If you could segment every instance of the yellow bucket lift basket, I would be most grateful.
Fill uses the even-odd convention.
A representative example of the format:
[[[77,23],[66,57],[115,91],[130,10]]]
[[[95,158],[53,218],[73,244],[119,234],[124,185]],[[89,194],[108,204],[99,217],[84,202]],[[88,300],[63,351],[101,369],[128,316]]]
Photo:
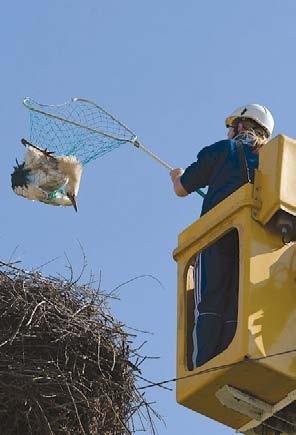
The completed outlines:
[[[296,433],[296,245],[293,241],[296,237],[296,141],[280,134],[260,150],[259,165],[254,185],[247,183],[179,234],[178,245],[173,254],[178,264],[177,380],[177,400],[180,404],[244,433],[286,433]],[[237,230],[239,241],[239,291],[238,324],[235,335],[228,348],[201,366],[194,369],[191,362],[193,349],[192,332],[194,321],[194,289],[192,270],[197,255],[228,232]]]

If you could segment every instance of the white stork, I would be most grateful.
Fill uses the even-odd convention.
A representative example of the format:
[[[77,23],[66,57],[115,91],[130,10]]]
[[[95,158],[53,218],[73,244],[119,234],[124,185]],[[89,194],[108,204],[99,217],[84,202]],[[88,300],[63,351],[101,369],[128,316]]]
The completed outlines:
[[[75,156],[53,156],[51,152],[46,149],[42,149],[30,143],[25,139],[22,139],[22,143],[26,146],[26,153],[24,162],[21,164],[17,163],[11,176],[13,189],[16,194],[23,196],[29,199],[41,201],[53,205],[72,205],[77,212],[77,202],[76,200],[79,188],[82,171],[82,165]]]

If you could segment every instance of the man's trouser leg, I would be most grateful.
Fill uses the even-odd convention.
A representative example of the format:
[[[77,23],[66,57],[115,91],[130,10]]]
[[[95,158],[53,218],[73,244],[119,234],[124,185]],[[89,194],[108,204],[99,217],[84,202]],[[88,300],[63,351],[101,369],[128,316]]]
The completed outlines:
[[[223,321],[221,317],[214,314],[207,313],[199,314],[199,315],[195,323],[193,334],[194,349],[193,358],[193,363],[194,367],[198,367],[202,365],[219,353],[218,348],[218,344],[220,339],[222,326],[223,326]]]
[[[194,347],[193,358],[193,365],[196,367],[203,364],[226,348],[232,340],[236,330],[237,310],[238,266],[238,238],[235,230],[228,234],[204,250],[199,256],[196,269],[196,299],[195,322],[193,333],[193,343]]]

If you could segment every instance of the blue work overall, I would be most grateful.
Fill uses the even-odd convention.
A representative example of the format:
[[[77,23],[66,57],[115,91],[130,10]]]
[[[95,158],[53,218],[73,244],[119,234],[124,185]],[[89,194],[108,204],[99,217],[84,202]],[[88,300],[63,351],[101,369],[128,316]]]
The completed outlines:
[[[193,366],[197,367],[203,364],[227,348],[234,336],[237,324],[238,296],[239,268],[239,245],[237,232],[233,230],[205,249],[197,256],[195,272],[195,321],[193,333]],[[254,181],[255,170],[258,166],[258,154],[253,152],[252,143],[248,135],[241,135],[231,140],[222,140],[202,149],[197,156],[197,161],[191,164],[185,171],[180,180],[182,185],[187,192],[191,193],[200,188],[208,186],[208,191],[203,202],[201,215],[203,215],[245,183]],[[242,171],[242,154],[247,174],[247,180]],[[238,143],[241,149],[239,154]]]

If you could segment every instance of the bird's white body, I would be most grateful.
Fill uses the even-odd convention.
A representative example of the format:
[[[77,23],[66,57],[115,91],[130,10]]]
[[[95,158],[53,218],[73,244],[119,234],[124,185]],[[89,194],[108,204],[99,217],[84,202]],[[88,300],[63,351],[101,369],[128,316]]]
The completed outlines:
[[[30,170],[29,179],[31,184],[38,186],[43,190],[47,192],[52,192],[61,189],[66,183],[69,179],[58,168],[58,157],[49,157],[45,156],[42,152],[31,147],[28,147],[25,157],[25,168]]]
[[[74,156],[53,156],[46,152],[32,146],[27,146],[23,170],[28,171],[27,180],[28,182],[26,186],[18,186],[14,188],[15,193],[32,200],[36,200],[48,203],[54,205],[72,205],[76,208],[76,198],[78,193],[82,171],[82,166],[78,159]]]

